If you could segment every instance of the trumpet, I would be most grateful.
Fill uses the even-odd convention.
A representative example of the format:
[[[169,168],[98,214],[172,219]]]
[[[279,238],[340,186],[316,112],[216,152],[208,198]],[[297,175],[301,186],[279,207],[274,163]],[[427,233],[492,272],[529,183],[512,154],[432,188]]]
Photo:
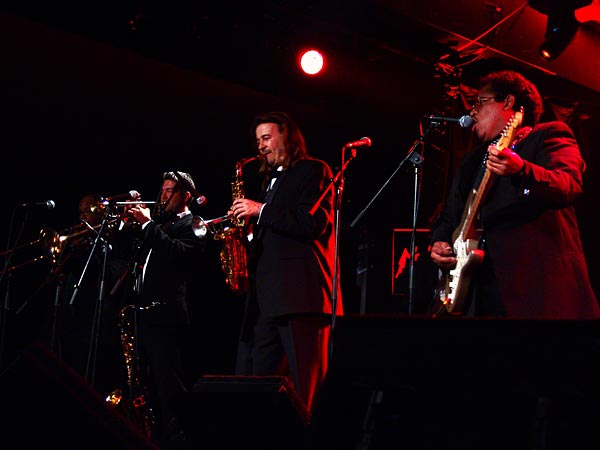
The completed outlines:
[[[154,205],[155,209],[152,213],[152,218],[159,221],[164,212],[165,203],[154,201],[149,201],[137,200],[135,201],[120,201],[109,204],[112,206],[116,209],[121,207],[121,211],[117,210],[115,215],[114,213],[112,217],[120,218],[123,222],[129,226],[139,226],[139,222],[132,216],[128,214],[126,208],[138,205],[145,207],[149,205]],[[104,201],[105,205],[109,205],[106,201]]]
[[[154,201],[126,201],[124,202],[115,202],[114,205],[117,206],[124,206],[143,205],[162,205],[162,203]]]

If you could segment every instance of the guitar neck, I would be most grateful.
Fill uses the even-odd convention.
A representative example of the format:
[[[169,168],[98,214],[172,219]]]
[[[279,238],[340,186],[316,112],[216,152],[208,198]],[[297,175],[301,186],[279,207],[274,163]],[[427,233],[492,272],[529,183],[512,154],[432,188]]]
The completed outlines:
[[[491,185],[493,179],[492,174],[489,170],[485,169],[480,185],[472,189],[467,200],[466,205],[463,211],[462,219],[453,236],[454,241],[459,238],[463,240],[472,239],[479,239],[481,232],[478,221],[480,209],[484,199]]]
[[[471,191],[467,199],[460,223],[453,234],[453,241],[460,239],[464,241],[468,239],[479,239],[481,235],[480,223],[476,224],[483,201],[489,190],[494,179],[493,175],[487,168],[486,164],[487,158],[487,153],[481,167],[481,180]],[[511,118],[505,127],[496,143],[496,147],[501,151],[509,147],[513,139],[517,127],[521,125],[523,114],[523,109],[519,110]]]

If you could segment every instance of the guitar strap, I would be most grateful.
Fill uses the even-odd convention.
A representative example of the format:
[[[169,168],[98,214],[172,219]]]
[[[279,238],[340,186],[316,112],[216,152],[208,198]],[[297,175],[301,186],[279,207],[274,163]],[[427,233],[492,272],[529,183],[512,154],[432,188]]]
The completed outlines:
[[[528,135],[529,135],[533,128],[531,126],[527,126],[522,128],[513,140],[510,146],[511,150],[515,151],[516,147],[523,141],[525,140]],[[485,236],[486,235],[482,234],[479,247],[481,249],[485,248]],[[483,161],[482,167],[485,168],[485,164],[487,157],[487,151]]]
[[[532,126],[526,126],[528,127],[523,127],[512,142],[510,148],[514,151],[517,145],[521,143],[529,134],[532,130]]]
[[[532,130],[532,127],[528,126],[522,128],[511,143],[510,148],[514,151],[517,146],[527,137]],[[486,169],[486,163],[488,155],[487,150],[484,155],[483,159],[478,172],[474,180],[473,188],[478,188],[480,184]],[[489,145],[497,143],[501,137],[501,134],[497,138],[492,141]]]

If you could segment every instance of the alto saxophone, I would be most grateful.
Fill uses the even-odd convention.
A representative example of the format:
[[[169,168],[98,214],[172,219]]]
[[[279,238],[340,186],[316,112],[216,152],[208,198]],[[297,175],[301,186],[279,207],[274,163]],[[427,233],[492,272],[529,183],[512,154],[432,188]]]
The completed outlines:
[[[231,290],[236,294],[242,294],[247,290],[248,286],[247,252],[246,243],[246,228],[247,222],[243,219],[232,219],[232,226],[225,228],[214,235],[214,239],[223,241],[220,256],[221,267],[226,277],[226,283]],[[231,182],[232,198],[234,200],[245,197],[242,169],[248,163],[258,158],[258,156],[247,158],[236,163],[234,180]]]

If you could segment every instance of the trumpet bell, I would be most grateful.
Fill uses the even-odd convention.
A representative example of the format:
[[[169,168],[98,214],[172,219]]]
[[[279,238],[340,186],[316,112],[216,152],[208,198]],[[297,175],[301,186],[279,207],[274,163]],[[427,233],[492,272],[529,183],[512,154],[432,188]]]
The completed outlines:
[[[226,226],[230,219],[228,215],[223,216],[208,220],[204,220],[201,216],[193,216],[192,228],[196,236],[201,237],[206,236],[209,232],[215,236],[215,239],[228,228],[230,228]]]
[[[194,234],[198,237],[203,237],[207,235],[208,231],[208,226],[207,226],[205,221],[199,216],[194,216],[192,220],[192,227]]]

